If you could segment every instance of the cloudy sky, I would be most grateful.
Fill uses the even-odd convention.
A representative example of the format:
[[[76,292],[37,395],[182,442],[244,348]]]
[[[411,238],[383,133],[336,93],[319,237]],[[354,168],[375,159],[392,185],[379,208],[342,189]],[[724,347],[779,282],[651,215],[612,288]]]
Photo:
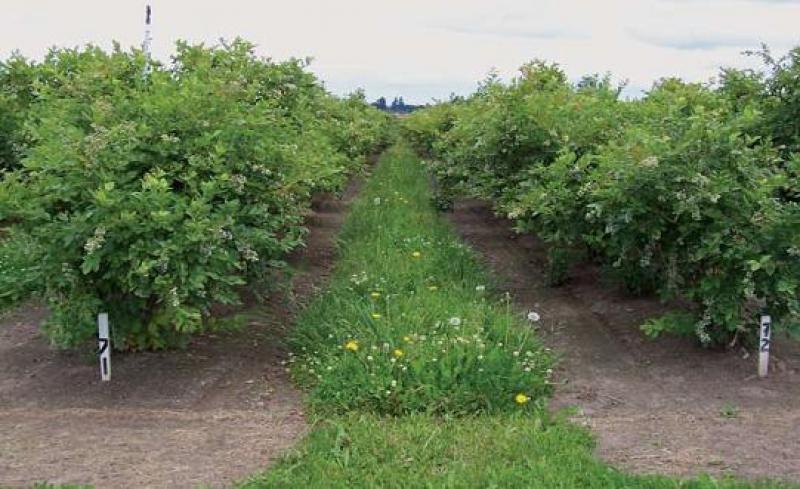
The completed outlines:
[[[706,81],[722,66],[756,66],[755,60],[741,55],[742,50],[757,48],[764,41],[779,55],[800,42],[800,0],[431,0],[304,0],[258,1],[152,0],[154,15],[154,54],[166,60],[176,39],[213,43],[220,38],[240,36],[257,43],[260,54],[277,58],[313,56],[313,68],[332,91],[343,94],[362,86],[370,97],[403,95],[407,101],[418,103],[470,92],[492,68],[507,79],[527,60],[538,58],[559,62],[574,80],[587,73],[610,72],[619,80],[629,79],[628,95],[649,87],[656,78],[677,75],[689,80]],[[141,44],[145,0],[1,0],[0,9],[0,55],[4,58],[15,48],[30,57],[39,57],[51,46],[73,46],[91,42],[107,46],[115,39],[127,46]]]

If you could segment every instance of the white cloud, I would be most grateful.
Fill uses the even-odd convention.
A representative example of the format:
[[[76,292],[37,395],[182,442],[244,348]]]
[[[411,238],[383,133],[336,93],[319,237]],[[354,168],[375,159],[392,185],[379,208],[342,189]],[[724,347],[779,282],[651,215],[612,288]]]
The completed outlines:
[[[714,75],[719,66],[752,66],[756,60],[742,56],[741,50],[756,48],[761,41],[769,44],[777,55],[800,41],[795,27],[800,16],[800,0],[536,0],[496,0],[488,3],[482,0],[294,0],[290,2],[154,0],[154,49],[156,56],[167,59],[177,38],[213,43],[221,37],[241,36],[258,44],[259,53],[277,58],[313,56],[312,67],[331,89],[342,94],[363,85],[369,97],[403,95],[407,101],[420,102],[471,91],[492,67],[508,78],[525,62],[536,57],[559,62],[575,80],[586,73],[611,71],[619,79],[630,79],[630,93],[664,76],[679,76],[700,82]],[[107,47],[114,38],[127,46],[141,43],[145,0],[4,0],[0,20],[0,55],[5,56],[15,47],[30,56],[40,56],[50,45],[71,46],[93,41]]]

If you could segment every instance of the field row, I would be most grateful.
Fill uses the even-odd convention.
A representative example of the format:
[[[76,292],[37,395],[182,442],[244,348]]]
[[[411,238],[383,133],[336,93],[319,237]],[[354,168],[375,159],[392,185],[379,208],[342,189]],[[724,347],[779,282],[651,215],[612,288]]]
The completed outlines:
[[[0,65],[0,189],[0,303],[12,304],[31,294],[44,297],[52,313],[44,328],[54,344],[71,347],[92,345],[98,312],[108,312],[113,326],[113,345],[119,349],[155,349],[184,344],[189,334],[217,326],[211,317],[212,305],[237,303],[241,286],[282,267],[285,254],[303,242],[303,221],[313,192],[335,190],[387,139],[388,117],[368,106],[360,93],[344,100],[329,95],[300,59],[277,63],[254,56],[251,44],[237,41],[212,48],[179,43],[171,65],[152,63],[139,50],[106,52],[92,46],[79,50],[54,50],[39,64],[16,56]]]
[[[573,85],[558,66],[536,61],[523,67],[521,75],[507,84],[491,78],[474,94],[415,113],[404,124],[407,136],[427,155],[438,182],[440,204],[446,206],[454,195],[466,193],[493,201],[498,212],[514,220],[519,231],[533,233],[550,245],[550,280],[557,284],[567,279],[572,266],[589,261],[602,265],[609,275],[633,293],[655,293],[695,305],[685,312],[654,319],[643,326],[650,336],[670,332],[694,336],[705,345],[753,344],[760,312],[769,312],[778,328],[797,332],[800,324],[800,134],[791,114],[797,113],[798,90],[794,83],[800,68],[800,47],[785,61],[770,60],[771,76],[735,70],[722,71],[719,85],[707,86],[670,79],[658,81],[642,100],[623,100],[608,78],[588,77]]]

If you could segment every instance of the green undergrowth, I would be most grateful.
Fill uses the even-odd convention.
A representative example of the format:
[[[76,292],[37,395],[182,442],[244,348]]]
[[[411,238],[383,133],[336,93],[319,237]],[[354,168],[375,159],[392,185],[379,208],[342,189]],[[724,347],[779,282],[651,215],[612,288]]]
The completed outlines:
[[[579,488],[696,489],[743,489],[748,488],[777,489],[790,487],[776,483],[751,484],[707,478],[685,481],[658,476],[632,476],[603,464],[592,455],[593,439],[587,431],[567,422],[543,421],[540,417],[523,414],[448,418],[419,415],[397,418],[382,418],[370,415],[354,414],[319,422],[306,441],[270,471],[243,483],[242,489],[283,488],[515,488],[538,489]]]
[[[486,276],[472,252],[460,242],[432,206],[425,169],[409,149],[396,146],[386,155],[360,196],[342,230],[340,246],[343,255],[328,290],[312,303],[300,319],[292,336],[290,368],[298,382],[309,389],[310,404],[319,412],[340,413],[356,409],[379,414],[399,415],[416,412],[459,414],[529,410],[542,406],[549,389],[550,356],[505,300],[487,293]]]
[[[32,248],[37,245],[26,236],[20,233],[12,238],[8,236],[0,229],[0,312],[10,308],[39,291],[38,282],[40,278],[40,268],[33,258]]]
[[[511,312],[506,298],[498,298],[484,288],[489,277],[432,207],[427,177],[418,160],[403,146],[389,150],[352,210],[341,236],[341,260],[328,291],[312,303],[298,324],[292,342],[295,353],[289,367],[299,382],[308,389],[314,427],[306,439],[268,471],[240,483],[239,488],[654,488],[791,488],[778,482],[749,483],[708,478],[681,480],[658,476],[630,476],[601,462],[593,455],[594,441],[589,431],[560,418],[554,418],[541,409],[547,399],[550,358],[524,323]]]

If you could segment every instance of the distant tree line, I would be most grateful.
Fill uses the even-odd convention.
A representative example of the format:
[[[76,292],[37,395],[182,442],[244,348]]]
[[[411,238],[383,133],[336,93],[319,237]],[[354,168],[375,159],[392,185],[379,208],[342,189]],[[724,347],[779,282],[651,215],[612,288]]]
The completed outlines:
[[[414,105],[405,103],[402,96],[394,98],[391,104],[387,104],[387,99],[383,97],[378,98],[372,105],[380,110],[392,113],[401,114],[408,114],[420,108],[425,107],[424,105]]]

